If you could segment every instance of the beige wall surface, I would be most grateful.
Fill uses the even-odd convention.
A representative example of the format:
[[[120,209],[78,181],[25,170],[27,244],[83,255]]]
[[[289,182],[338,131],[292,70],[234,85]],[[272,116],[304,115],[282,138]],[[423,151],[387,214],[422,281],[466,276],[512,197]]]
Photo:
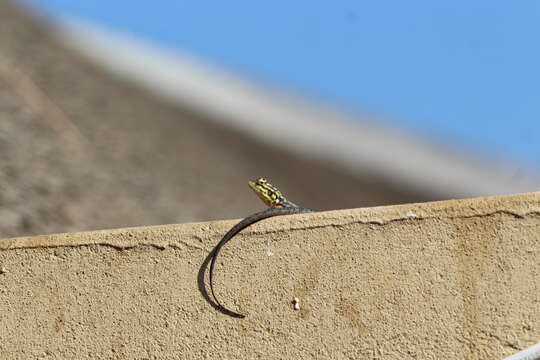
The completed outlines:
[[[247,229],[224,248],[216,267],[215,286],[222,303],[247,315],[245,319],[232,318],[215,310],[202,296],[198,284],[198,273],[206,255],[235,221],[208,222],[7,239],[0,239],[0,358],[5,359],[174,359],[186,358],[235,359],[269,358],[274,359],[326,358],[341,359],[499,359],[540,341],[540,193],[509,196],[324,212],[272,218]],[[291,303],[297,297],[301,308],[296,311]]]

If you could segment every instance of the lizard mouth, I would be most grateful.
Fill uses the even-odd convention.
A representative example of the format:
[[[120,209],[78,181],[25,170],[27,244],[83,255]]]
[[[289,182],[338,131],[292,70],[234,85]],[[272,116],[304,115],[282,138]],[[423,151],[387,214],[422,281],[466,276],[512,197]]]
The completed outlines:
[[[257,189],[255,181],[248,181],[248,184],[250,188],[254,191],[256,191],[256,187]]]

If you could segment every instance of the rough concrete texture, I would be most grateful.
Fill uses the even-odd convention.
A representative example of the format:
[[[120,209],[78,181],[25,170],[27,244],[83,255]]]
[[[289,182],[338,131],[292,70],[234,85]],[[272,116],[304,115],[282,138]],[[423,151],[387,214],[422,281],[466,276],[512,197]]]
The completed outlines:
[[[535,343],[540,339],[540,193],[520,195],[324,212],[274,218],[252,226],[225,247],[216,269],[216,290],[223,303],[248,315],[245,319],[235,319],[218,312],[205,301],[198,288],[197,275],[204,258],[234,221],[220,221],[7,239],[0,240],[0,350],[2,359],[108,359],[168,359],[191,358],[232,359],[268,358],[273,359],[331,358],[336,359],[499,359]],[[293,310],[293,298],[300,299],[300,310]],[[274,255],[267,256],[268,245]]]

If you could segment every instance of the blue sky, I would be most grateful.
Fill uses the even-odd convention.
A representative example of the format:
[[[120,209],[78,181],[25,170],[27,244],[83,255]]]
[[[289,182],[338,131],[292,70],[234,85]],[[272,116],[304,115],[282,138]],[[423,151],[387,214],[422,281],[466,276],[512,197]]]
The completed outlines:
[[[389,123],[449,143],[460,144],[496,158],[520,160],[540,170],[540,44],[540,2],[525,0],[513,2],[499,0],[455,1],[360,1],[356,0],[312,1],[305,0],[261,2],[232,0],[224,1],[199,1],[161,0],[152,1],[40,0],[25,0],[54,17],[79,19],[136,36],[171,49],[189,53],[203,60],[315,98],[340,105],[357,112],[377,115]]]

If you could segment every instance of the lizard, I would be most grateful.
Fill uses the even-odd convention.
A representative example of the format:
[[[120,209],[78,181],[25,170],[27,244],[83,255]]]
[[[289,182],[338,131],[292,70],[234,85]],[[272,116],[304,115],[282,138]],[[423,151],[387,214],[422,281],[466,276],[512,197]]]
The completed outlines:
[[[271,184],[264,178],[260,178],[248,182],[249,186],[255,193],[268,207],[268,209],[258,212],[245,218],[230,229],[223,237],[213,249],[210,254],[211,260],[209,272],[209,278],[211,293],[217,305],[225,312],[231,316],[244,319],[245,315],[229,310],[219,302],[215,294],[213,284],[213,273],[216,260],[223,246],[242,230],[264,219],[277,216],[313,212],[312,210],[301,207],[287,200],[277,188]]]

